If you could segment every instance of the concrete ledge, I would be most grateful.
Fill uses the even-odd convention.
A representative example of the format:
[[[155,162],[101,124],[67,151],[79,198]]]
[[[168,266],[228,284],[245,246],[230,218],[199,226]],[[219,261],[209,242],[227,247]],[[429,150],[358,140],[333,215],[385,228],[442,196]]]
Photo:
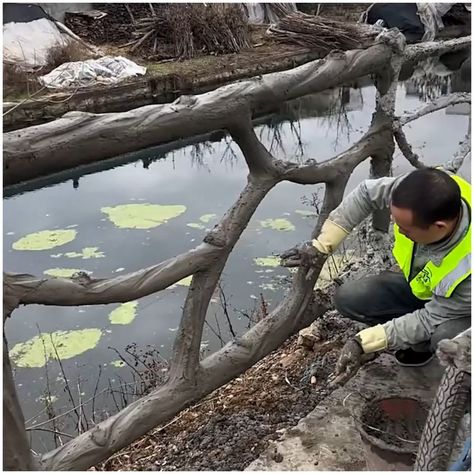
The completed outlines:
[[[430,405],[436,392],[443,370],[436,359],[423,368],[407,368],[398,366],[390,354],[381,354],[376,360],[362,368],[357,375],[344,386],[336,390],[294,427],[283,431],[280,439],[270,445],[264,453],[247,467],[245,471],[343,471],[366,470],[365,451],[359,434],[356,428],[354,418],[367,399],[392,395],[400,395],[417,398]]]

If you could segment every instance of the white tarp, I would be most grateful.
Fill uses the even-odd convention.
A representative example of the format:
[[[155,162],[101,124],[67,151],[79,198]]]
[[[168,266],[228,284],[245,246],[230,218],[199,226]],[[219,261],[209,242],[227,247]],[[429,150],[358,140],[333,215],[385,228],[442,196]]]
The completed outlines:
[[[39,78],[40,83],[49,88],[59,89],[92,85],[95,83],[115,83],[132,76],[143,75],[146,73],[146,68],[138,65],[126,58],[120,56],[116,57],[105,56],[99,59],[92,59],[83,61],[64,63],[46,75]]]
[[[435,38],[437,33],[444,28],[442,18],[451,8],[456,3],[429,3],[425,2],[423,3],[416,3],[418,16],[425,30],[422,41],[433,41]],[[371,4],[367,10],[362,13],[359,22],[363,23],[367,22],[368,11],[376,4]],[[383,20],[378,20],[376,25],[384,26]]]
[[[450,9],[455,3],[417,3],[418,16],[424,27],[425,32],[421,41],[433,41],[437,32],[442,30],[444,26],[442,18]]]
[[[280,18],[272,3],[241,3],[242,6],[247,15],[250,24],[260,24],[277,23]],[[283,8],[289,12],[297,10],[295,3],[282,3],[274,5],[279,5]]]
[[[63,45],[67,41],[53,22],[45,18],[41,18],[27,23],[21,23],[11,22],[3,25],[3,53],[4,61],[23,65],[29,67],[35,67],[44,66],[47,62],[48,51],[53,47]]]

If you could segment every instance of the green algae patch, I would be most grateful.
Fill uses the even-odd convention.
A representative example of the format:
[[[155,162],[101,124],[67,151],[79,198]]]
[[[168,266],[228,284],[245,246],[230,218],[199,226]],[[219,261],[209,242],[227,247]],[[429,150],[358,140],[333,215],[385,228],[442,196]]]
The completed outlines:
[[[280,218],[276,219],[266,219],[262,221],[260,221],[261,226],[265,228],[270,228],[274,230],[281,231],[293,231],[295,230],[295,226],[287,219],[283,218]]]
[[[75,273],[83,271],[83,270],[78,269],[66,268],[52,268],[44,271],[43,273],[49,276],[51,276],[61,278],[71,278]]]
[[[34,233],[28,234],[12,244],[13,249],[18,250],[38,251],[51,249],[65,244],[70,242],[76,238],[77,232],[71,229],[60,229],[56,230],[45,230]]]
[[[177,282],[176,284],[182,286],[189,287],[191,283],[192,277],[192,275],[189,276],[184,278]]]
[[[113,207],[104,207],[100,210],[106,214],[116,227],[123,228],[148,229],[156,227],[182,214],[186,211],[186,206],[182,205],[161,205],[145,203],[141,204],[134,204],[120,205]]]
[[[117,368],[120,368],[125,366],[126,365],[124,361],[120,360],[115,360],[111,362],[111,365]]]
[[[138,301],[130,301],[132,302],[123,303],[117,308],[112,311],[109,315],[109,319],[112,324],[116,324],[125,325],[129,324],[135,319],[136,315],[136,310],[138,305]]]
[[[44,367],[48,360],[57,360],[56,350],[60,360],[69,359],[79,355],[97,346],[102,334],[100,329],[93,328],[87,329],[67,331],[59,331],[51,333],[44,333],[33,338],[23,343],[16,344],[9,352],[11,358],[18,367]]]
[[[202,222],[205,223],[209,223],[209,222],[217,217],[217,214],[204,214],[198,219]]]
[[[206,228],[203,224],[199,223],[188,223],[187,226],[192,228],[204,230]]]
[[[104,258],[105,256],[104,252],[98,250],[98,247],[84,247],[81,252],[66,252],[63,256],[70,258],[77,258],[79,257],[83,259],[100,258]]]
[[[280,257],[274,256],[271,256],[267,257],[262,257],[254,258],[254,262],[259,266],[268,267],[276,267],[280,266]]]

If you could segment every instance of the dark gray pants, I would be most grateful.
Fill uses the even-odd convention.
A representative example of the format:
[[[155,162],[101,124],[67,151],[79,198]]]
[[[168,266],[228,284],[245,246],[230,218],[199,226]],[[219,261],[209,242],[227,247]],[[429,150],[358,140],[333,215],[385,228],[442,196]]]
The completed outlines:
[[[426,301],[420,300],[413,295],[409,285],[401,272],[386,271],[378,275],[373,275],[357,280],[348,281],[337,289],[334,300],[336,309],[344,316],[350,319],[359,321],[370,326],[381,324],[424,307]],[[471,326],[470,318],[461,318],[447,321],[437,326],[430,340],[422,342],[411,348],[420,351],[435,351],[439,341],[443,339],[450,339]]]

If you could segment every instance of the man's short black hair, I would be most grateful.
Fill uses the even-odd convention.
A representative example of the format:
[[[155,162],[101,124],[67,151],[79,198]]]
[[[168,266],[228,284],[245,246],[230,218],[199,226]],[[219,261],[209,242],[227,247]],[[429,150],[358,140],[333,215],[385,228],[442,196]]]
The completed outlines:
[[[441,170],[433,168],[424,168],[413,171],[409,174],[397,185],[392,194],[391,202],[395,207],[412,210],[414,217],[414,224],[422,228],[427,228],[436,221],[447,221],[454,220],[459,214],[461,207],[461,195],[459,186],[447,173]]]

